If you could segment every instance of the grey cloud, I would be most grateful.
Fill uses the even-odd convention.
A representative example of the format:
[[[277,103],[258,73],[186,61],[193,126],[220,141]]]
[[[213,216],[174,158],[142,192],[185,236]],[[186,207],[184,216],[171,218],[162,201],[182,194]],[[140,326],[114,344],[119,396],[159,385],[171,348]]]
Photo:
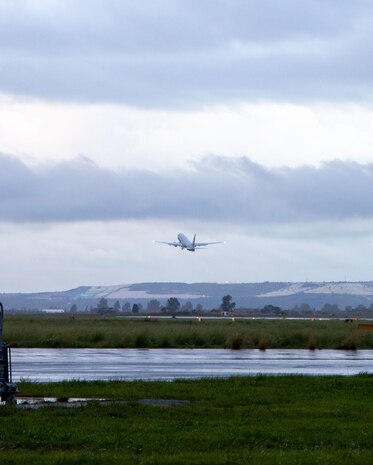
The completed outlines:
[[[82,0],[39,4],[26,1],[14,3],[0,3],[0,91],[17,94],[73,101],[107,101],[147,106],[188,106],[232,100],[269,99],[305,100],[310,99],[371,99],[373,70],[371,32],[373,24],[373,6],[369,0],[343,0],[311,0],[304,2],[285,0],[248,1],[244,0],[165,0],[143,1],[95,0],[88,2]]]
[[[30,168],[15,158],[8,155],[0,155],[0,221],[15,222],[68,222],[94,220],[102,221],[120,219],[169,219],[178,221],[186,219],[201,221],[222,221],[234,224],[254,224],[308,222],[328,220],[341,221],[373,218],[373,164],[363,165],[351,162],[333,161],[318,167],[303,166],[296,168],[267,168],[252,162],[244,157],[239,159],[211,156],[193,165],[192,169],[157,173],[146,171],[126,171],[116,172],[101,168],[86,158],[79,158],[72,161]]]

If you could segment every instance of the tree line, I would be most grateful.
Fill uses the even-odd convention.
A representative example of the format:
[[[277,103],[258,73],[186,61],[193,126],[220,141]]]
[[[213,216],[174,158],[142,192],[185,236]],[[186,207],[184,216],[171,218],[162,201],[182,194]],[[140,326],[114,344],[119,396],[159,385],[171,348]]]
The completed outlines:
[[[108,299],[101,297],[96,306],[85,310],[90,310],[95,313],[102,314],[132,313],[136,314],[141,312],[175,314],[179,312],[184,313],[201,313],[204,309],[200,303],[195,306],[189,301],[181,303],[179,299],[175,297],[169,297],[163,306],[158,299],[152,299],[147,303],[146,307],[139,303],[131,303],[127,302],[121,303],[117,299],[113,304],[109,304]],[[373,303],[369,306],[365,306],[361,304],[355,307],[347,306],[342,310],[337,304],[332,304],[326,303],[318,310],[305,303],[297,305],[290,309],[286,310],[276,305],[268,304],[261,308],[241,308],[237,309],[236,304],[233,300],[232,296],[228,294],[222,297],[222,301],[218,308],[213,310],[218,310],[231,315],[237,310],[244,311],[260,312],[261,314],[265,314],[279,316],[284,316],[288,313],[306,315],[310,315],[316,313],[323,313],[331,315],[341,312],[354,314],[355,313],[373,312]],[[77,304],[73,304],[70,309],[71,313],[78,312]]]
[[[203,307],[200,303],[195,306],[195,308],[189,300],[182,304],[179,299],[175,297],[171,297],[167,300],[165,305],[162,305],[160,301],[156,299],[153,299],[148,302],[146,308],[140,303],[132,303],[126,302],[121,304],[119,300],[117,300],[110,306],[108,299],[103,297],[99,299],[96,307],[91,307],[90,311],[100,314],[108,314],[129,313],[131,312],[135,314],[144,311],[151,313],[165,313],[174,314],[178,312],[183,312],[190,313],[194,312],[199,313],[203,311]],[[232,312],[236,305],[233,301],[231,295],[227,295],[222,298],[222,302],[219,308],[225,312]],[[78,311],[77,305],[75,303],[70,306],[70,312],[74,313]]]

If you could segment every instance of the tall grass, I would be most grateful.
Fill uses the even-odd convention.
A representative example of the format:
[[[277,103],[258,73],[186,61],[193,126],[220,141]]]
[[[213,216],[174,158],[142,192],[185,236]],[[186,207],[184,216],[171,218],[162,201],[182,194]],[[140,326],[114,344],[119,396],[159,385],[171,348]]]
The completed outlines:
[[[34,316],[30,317],[16,316],[7,317],[4,324],[6,341],[14,347],[62,347],[81,348],[85,347],[132,348],[178,348],[182,347],[195,348],[229,348],[233,349],[254,348],[308,348],[312,350],[316,348],[337,348],[352,349],[373,348],[373,332],[358,330],[356,323],[346,325],[343,321],[243,320],[228,321],[224,320],[183,320],[179,319],[161,320],[152,319],[150,325],[149,320],[122,318],[104,318],[83,316],[73,319],[68,316]]]

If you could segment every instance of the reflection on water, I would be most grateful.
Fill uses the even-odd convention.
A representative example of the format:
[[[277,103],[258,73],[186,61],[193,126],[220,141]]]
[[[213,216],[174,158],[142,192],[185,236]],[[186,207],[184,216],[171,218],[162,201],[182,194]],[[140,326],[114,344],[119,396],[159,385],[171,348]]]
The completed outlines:
[[[12,349],[13,365],[13,380],[26,379],[42,382],[72,379],[91,380],[98,379],[102,380],[115,379],[132,380],[136,379],[151,380],[169,380],[181,378],[222,377],[264,374],[299,374],[322,375],[354,375],[362,372],[373,373],[373,350],[349,351],[325,350],[281,350],[273,349],[261,351],[255,349],[236,351],[220,349]]]

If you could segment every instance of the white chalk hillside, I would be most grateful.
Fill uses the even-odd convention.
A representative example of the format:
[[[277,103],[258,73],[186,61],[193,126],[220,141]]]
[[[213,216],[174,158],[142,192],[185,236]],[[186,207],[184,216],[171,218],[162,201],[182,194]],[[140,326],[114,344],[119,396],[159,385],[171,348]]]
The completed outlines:
[[[161,293],[156,293],[148,291],[142,290],[131,290],[129,285],[118,285],[114,286],[93,286],[89,288],[83,293],[79,296],[82,298],[100,298],[102,297],[110,299],[136,299],[165,298],[165,294]],[[167,297],[172,296],[183,299],[194,299],[204,297],[203,295],[198,295],[186,293],[171,293],[166,295]]]
[[[366,282],[368,283],[360,282],[353,283],[346,282],[340,282],[336,283],[312,283],[312,285],[307,283],[291,283],[278,290],[258,295],[258,297],[284,297],[301,293],[308,294],[331,294],[354,295],[373,295],[373,282]]]

